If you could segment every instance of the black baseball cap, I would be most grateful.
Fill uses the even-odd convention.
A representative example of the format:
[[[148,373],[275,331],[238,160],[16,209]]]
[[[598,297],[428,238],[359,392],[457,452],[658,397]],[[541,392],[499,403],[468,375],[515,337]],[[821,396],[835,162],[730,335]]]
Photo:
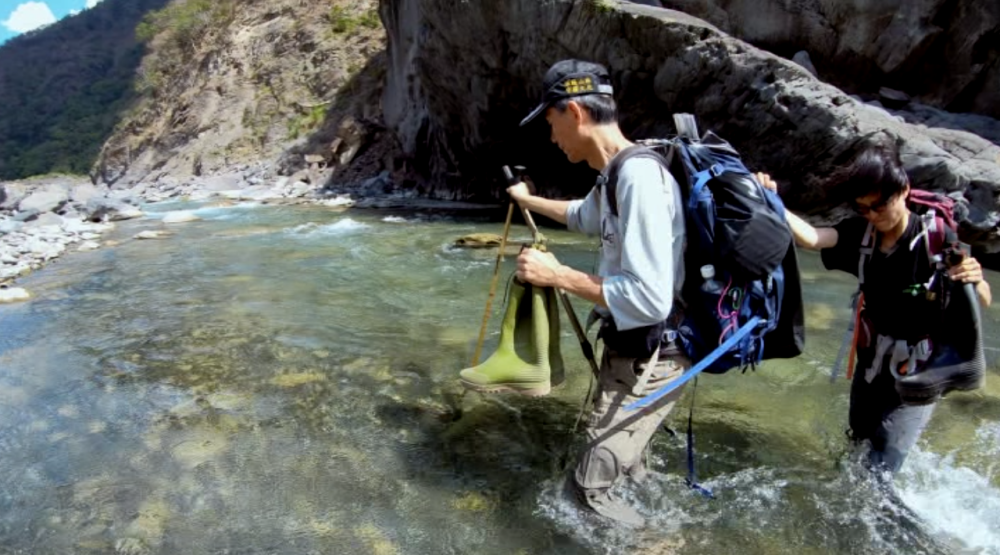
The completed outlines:
[[[566,98],[595,94],[613,95],[613,90],[607,69],[600,64],[572,59],[560,61],[551,66],[544,78],[543,84],[544,90],[540,104],[525,118],[521,121],[520,125],[524,126],[546,110],[553,102]]]

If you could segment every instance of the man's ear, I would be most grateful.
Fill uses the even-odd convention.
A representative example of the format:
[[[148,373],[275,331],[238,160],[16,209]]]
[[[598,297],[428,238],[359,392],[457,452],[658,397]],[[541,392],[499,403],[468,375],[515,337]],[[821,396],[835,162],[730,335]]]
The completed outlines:
[[[581,105],[574,100],[570,100],[567,104],[567,111],[573,115],[575,121],[578,126],[583,123],[584,119],[587,115],[585,111]]]

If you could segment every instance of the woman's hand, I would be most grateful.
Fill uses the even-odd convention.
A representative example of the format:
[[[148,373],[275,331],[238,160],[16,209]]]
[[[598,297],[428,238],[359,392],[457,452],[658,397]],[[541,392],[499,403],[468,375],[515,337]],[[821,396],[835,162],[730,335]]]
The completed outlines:
[[[755,176],[762,186],[778,194],[778,190],[777,183],[769,176],[771,175],[761,172],[757,172]]]
[[[966,256],[960,263],[948,269],[948,273],[952,280],[975,284],[983,280],[983,274],[981,265],[976,259],[970,256]]]
[[[988,282],[985,281],[980,263],[974,258],[970,256],[966,256],[960,263],[948,269],[948,273],[952,280],[974,284],[981,305],[987,307],[991,305],[992,301],[992,293]]]

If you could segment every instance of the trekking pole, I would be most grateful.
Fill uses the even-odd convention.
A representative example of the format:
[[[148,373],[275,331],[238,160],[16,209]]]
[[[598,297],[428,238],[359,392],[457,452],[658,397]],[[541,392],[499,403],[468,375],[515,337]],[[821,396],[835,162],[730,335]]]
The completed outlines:
[[[599,377],[599,368],[596,362],[595,356],[593,348],[588,339],[585,331],[581,325],[571,305],[567,294],[561,289],[557,289],[558,297],[566,313],[579,342],[584,355],[588,362],[595,378]]]
[[[529,210],[525,208],[521,207],[521,211],[530,230],[532,235],[534,245],[538,246],[542,245],[546,242],[546,238],[544,236],[538,229]]]
[[[512,199],[509,204],[502,237],[496,261],[485,310],[472,362],[472,366],[477,366],[480,358],[489,319],[499,277],[499,272],[505,249],[511,223],[515,203]],[[518,178],[516,178],[508,166],[504,165],[503,170],[507,183],[512,186],[518,182]]]
[[[556,287],[557,296],[565,311],[579,342],[584,355],[588,362],[595,377],[599,377],[599,368],[596,361],[593,349],[586,335],[586,333],[579,321],[570,303],[568,296],[564,290]],[[532,218],[530,211],[522,207],[522,213],[532,233],[535,246],[544,243],[545,239],[538,229]]]

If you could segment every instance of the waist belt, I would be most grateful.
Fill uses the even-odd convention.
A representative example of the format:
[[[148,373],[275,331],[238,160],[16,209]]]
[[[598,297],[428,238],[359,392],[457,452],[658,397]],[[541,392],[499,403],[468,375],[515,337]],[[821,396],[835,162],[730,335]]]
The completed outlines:
[[[659,337],[659,345],[658,356],[663,357],[671,357],[685,354],[677,329],[680,318],[673,315],[664,323],[665,327]],[[590,312],[587,319],[586,328],[587,332],[597,321],[601,322],[598,332],[598,338],[602,338],[608,331],[617,330],[611,317],[603,315],[595,309]]]

